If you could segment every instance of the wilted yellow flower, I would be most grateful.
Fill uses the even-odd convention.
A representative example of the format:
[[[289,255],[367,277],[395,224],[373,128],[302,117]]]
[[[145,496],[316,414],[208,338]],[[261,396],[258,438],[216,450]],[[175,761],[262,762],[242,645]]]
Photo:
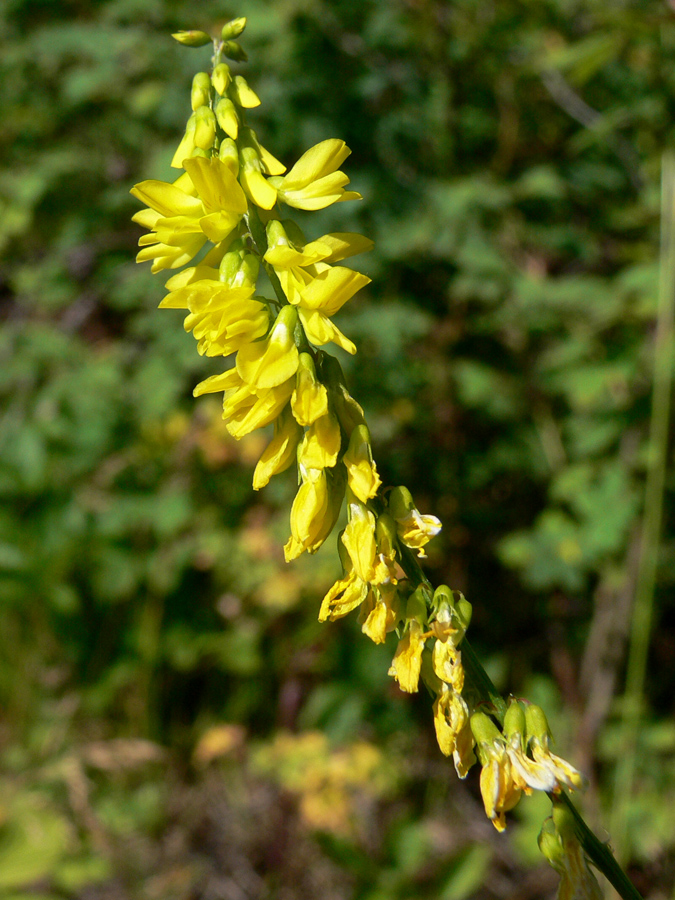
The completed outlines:
[[[458,738],[468,724],[469,720],[468,708],[460,693],[447,684],[442,683],[440,691],[437,696],[433,706],[434,722],[437,739],[441,751],[447,756],[453,755],[456,751]]]
[[[480,786],[486,814],[498,831],[502,831],[506,828],[505,813],[516,805],[521,795],[521,788],[513,776],[510,759],[507,753],[505,739],[492,720],[481,710],[472,713],[470,724],[477,746],[479,759],[482,765],[480,780]]]
[[[582,774],[567,762],[550,751],[550,733],[547,720],[543,711],[540,707],[534,704],[528,704],[525,708],[526,733],[529,748],[535,761],[548,771],[558,783],[557,787],[564,785],[571,789],[583,790],[586,786],[586,779]]]
[[[344,616],[362,604],[368,595],[370,588],[369,584],[360,579],[353,568],[346,575],[332,586],[323,599],[320,610],[319,617],[320,623],[329,620],[334,621]]]
[[[363,633],[376,643],[384,643],[387,634],[394,630],[400,617],[400,612],[397,589],[394,584],[380,584],[373,587],[367,602],[362,609],[362,629]],[[370,606],[364,617],[363,613]]]
[[[435,640],[431,657],[434,671],[441,681],[451,686],[456,692],[461,693],[464,685],[464,670],[461,663],[461,654],[450,641]]]
[[[361,199],[361,195],[355,192],[343,190],[349,182],[349,177],[337,169],[351,152],[343,140],[330,139],[317,144],[304,153],[285,177],[274,177],[269,180],[276,189],[280,199],[288,205],[307,210],[315,210],[322,209],[335,202],[353,199]]]
[[[425,557],[423,548],[442,528],[439,518],[432,515],[421,515],[415,506],[411,495],[407,488],[401,486],[393,489],[389,496],[389,510],[396,522],[399,536],[401,540],[405,545],[418,551],[418,556]]]
[[[420,625],[417,620],[410,620],[408,629],[403,637],[399,642],[388,674],[394,677],[403,691],[411,693],[417,692],[422,660],[422,653],[424,648],[425,636]]]

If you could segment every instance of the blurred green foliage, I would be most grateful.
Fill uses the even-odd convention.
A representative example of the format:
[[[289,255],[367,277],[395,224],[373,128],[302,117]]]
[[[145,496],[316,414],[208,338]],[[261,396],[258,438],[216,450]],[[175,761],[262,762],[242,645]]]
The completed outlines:
[[[371,646],[352,621],[318,626],[318,602],[337,572],[332,549],[286,568],[281,552],[294,485],[281,476],[258,497],[250,489],[252,465],[262,448],[256,436],[235,444],[223,430],[216,401],[191,399],[192,386],[216,365],[198,357],[176,314],[156,310],[161,289],[133,259],[138,234],[128,187],[143,178],[163,178],[188,112],[189,81],[210,54],[172,43],[169,32],[247,15],[248,79],[264,101],[251,120],[267,147],[288,164],[319,139],[341,136],[354,151],[346,168],[365,202],[318,213],[315,230],[362,230],[377,242],[365,267],[374,284],[339,320],[360,351],[345,363],[353,392],[367,410],[384,481],[410,485],[422,509],[440,515],[446,527],[430,550],[430,575],[465,591],[474,604],[473,640],[503,690],[545,696],[560,746],[593,775],[595,807],[605,804],[613,761],[621,752],[614,723],[642,497],[657,279],[659,158],[675,135],[675,11],[664,0],[388,0],[243,0],[239,8],[220,0],[6,0],[0,6],[0,605],[0,900],[321,897],[365,900],[495,898],[543,896],[555,880],[531,853],[543,810],[523,811],[509,844],[482,819],[474,780],[459,785],[435,748],[427,698],[405,699],[386,678],[391,649]],[[673,679],[675,553],[672,517],[666,523],[658,590],[659,609],[648,675],[650,714],[640,753],[639,791],[631,812],[632,873],[646,896],[666,896],[675,877]],[[335,790],[352,830],[306,816],[313,772],[323,791]],[[378,775],[353,761],[364,747],[384,764]],[[318,743],[307,762],[305,733]]]

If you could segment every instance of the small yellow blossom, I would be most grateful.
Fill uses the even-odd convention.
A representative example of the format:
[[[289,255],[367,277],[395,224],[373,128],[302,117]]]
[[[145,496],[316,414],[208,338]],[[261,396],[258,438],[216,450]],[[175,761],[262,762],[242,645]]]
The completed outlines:
[[[396,522],[399,536],[402,542],[407,546],[417,550],[419,558],[426,556],[423,548],[441,529],[440,519],[432,515],[421,515],[415,506],[411,495],[407,488],[401,486],[393,489],[389,497],[389,509]]]
[[[276,387],[264,389],[255,389],[248,385],[244,384],[238,389],[230,394],[226,394],[223,409],[223,417],[226,421],[227,430],[235,439],[239,439],[257,429],[273,422],[280,413],[290,398],[294,382],[290,379],[286,382]]]
[[[334,621],[346,615],[365,601],[370,589],[368,583],[359,578],[352,568],[346,575],[332,586],[323,599],[320,610],[319,617],[320,623],[329,620]]]
[[[356,497],[364,503],[376,495],[381,483],[373,458],[369,432],[365,424],[357,427],[352,431],[347,452],[343,455],[343,462],[347,469],[348,485]]]
[[[417,692],[422,660],[422,653],[424,648],[425,638],[418,620],[410,620],[409,627],[404,636],[399,642],[388,674],[394,677],[403,691],[411,693]]]
[[[278,192],[279,198],[289,206],[307,210],[323,209],[334,202],[362,198],[359,193],[344,190],[350,179],[342,172],[337,169],[351,152],[343,140],[330,139],[317,144],[304,153],[284,178],[276,177],[270,180]]]
[[[264,340],[247,344],[240,349],[237,358],[237,369],[245,382],[259,388],[273,388],[292,379],[297,370],[299,357],[294,334],[298,315],[292,307],[285,305],[279,313],[269,335]]]
[[[336,418],[330,411],[320,417],[308,428],[301,445],[298,457],[300,463],[307,468],[323,468],[332,467],[336,465],[341,442],[341,434],[339,425]]]
[[[464,670],[461,663],[461,654],[450,641],[435,640],[432,655],[432,663],[435,674],[445,683],[451,686],[456,692],[461,693],[464,685]]]
[[[315,421],[328,412],[328,396],[326,387],[317,380],[314,363],[310,354],[302,352],[300,356],[296,379],[296,385],[291,398],[291,407],[296,420],[301,426],[311,426]]]
[[[328,511],[328,491],[325,471],[321,469],[309,469],[302,472],[302,483],[294,500],[291,511],[291,529],[292,541],[303,549],[308,549],[313,546],[317,536],[320,531],[323,520]]]
[[[369,594],[370,608],[363,619],[362,632],[368,636],[374,643],[384,643],[387,634],[394,630],[400,617],[400,613],[397,590],[394,584],[378,584]],[[364,611],[368,604],[364,604]]]
[[[349,521],[342,535],[342,542],[348,552],[357,575],[365,582],[374,581],[377,550],[375,536],[376,519],[373,513],[363,504],[354,498],[349,499]]]
[[[448,685],[443,683],[434,703],[433,708],[434,722],[437,739],[440,748],[444,755],[451,756],[457,751],[457,744],[458,736],[463,732],[469,721],[469,715],[467,706],[460,693]]]

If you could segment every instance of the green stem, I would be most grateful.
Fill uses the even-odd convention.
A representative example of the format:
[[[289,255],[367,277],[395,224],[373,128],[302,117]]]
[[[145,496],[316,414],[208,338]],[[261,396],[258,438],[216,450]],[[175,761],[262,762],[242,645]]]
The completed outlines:
[[[575,834],[589,860],[607,879],[623,900],[642,900],[641,896],[624,872],[607,844],[600,841],[589,828],[565,792],[555,795],[549,795],[553,799],[564,802],[574,818],[574,828]]]
[[[662,162],[660,276],[653,370],[653,389],[649,436],[644,511],[636,589],[630,633],[625,693],[622,708],[622,740],[618,743],[621,750],[615,776],[611,829],[618,857],[624,861],[628,853],[628,815],[635,776],[638,742],[643,713],[644,687],[652,622],[660,537],[663,514],[663,499],[666,471],[673,355],[673,324],[675,311],[675,157],[670,153],[665,153]]]

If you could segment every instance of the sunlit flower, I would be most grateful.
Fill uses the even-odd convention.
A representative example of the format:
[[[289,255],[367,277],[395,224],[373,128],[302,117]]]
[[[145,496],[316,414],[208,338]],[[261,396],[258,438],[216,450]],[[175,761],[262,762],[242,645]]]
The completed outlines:
[[[338,201],[361,199],[361,194],[343,189],[349,182],[349,178],[342,172],[337,169],[351,152],[343,140],[328,139],[307,150],[284,177],[273,177],[268,180],[276,188],[279,198],[287,205],[307,210],[318,210]]]
[[[413,619],[409,623],[408,629],[403,637],[399,642],[388,674],[394,677],[403,691],[411,693],[417,692],[421,667],[425,638],[422,628],[418,621]]]

